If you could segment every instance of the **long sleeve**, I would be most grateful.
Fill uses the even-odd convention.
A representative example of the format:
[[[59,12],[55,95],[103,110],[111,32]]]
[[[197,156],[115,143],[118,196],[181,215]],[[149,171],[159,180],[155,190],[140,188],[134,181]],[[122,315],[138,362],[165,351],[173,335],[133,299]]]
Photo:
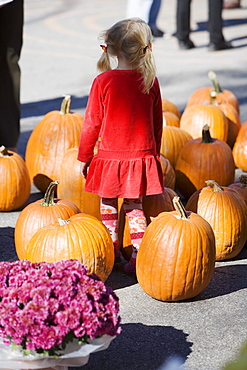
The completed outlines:
[[[94,80],[91,88],[83,122],[78,155],[78,160],[82,162],[90,162],[93,157],[94,153],[94,148],[98,138],[102,123],[103,117],[103,108],[101,92],[98,82]]]
[[[154,86],[156,90],[156,97],[154,102],[153,111],[153,117],[154,133],[156,144],[156,150],[158,155],[160,155],[160,151],[162,134],[163,124],[162,105],[161,95],[160,91],[160,87],[157,79],[155,79]]]

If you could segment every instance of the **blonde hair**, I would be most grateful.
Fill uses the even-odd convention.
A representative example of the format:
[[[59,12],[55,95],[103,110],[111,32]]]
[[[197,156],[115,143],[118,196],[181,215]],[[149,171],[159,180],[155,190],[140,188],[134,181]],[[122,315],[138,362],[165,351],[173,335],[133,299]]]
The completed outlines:
[[[138,18],[133,18],[120,21],[113,25],[110,29],[103,31],[100,37],[106,45],[107,49],[102,54],[97,64],[97,68],[102,72],[107,71],[112,69],[111,64],[111,57],[120,57],[125,59],[132,65],[134,69],[141,73],[143,85],[143,92],[148,93],[150,88],[151,88],[156,74],[156,69],[151,47],[152,35],[150,28],[145,21]]]

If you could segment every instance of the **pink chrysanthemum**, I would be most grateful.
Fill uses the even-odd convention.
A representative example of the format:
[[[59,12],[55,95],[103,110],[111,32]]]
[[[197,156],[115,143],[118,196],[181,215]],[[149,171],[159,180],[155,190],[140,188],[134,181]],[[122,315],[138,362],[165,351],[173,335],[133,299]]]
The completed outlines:
[[[40,353],[47,351],[48,355],[55,355],[57,350],[64,347],[68,341],[76,338],[84,342],[87,338],[94,339],[105,334],[114,336],[120,333],[119,301],[112,289],[108,287],[95,275],[89,275],[86,267],[76,260],[65,260],[52,263],[32,263],[26,260],[11,262],[0,262],[0,336],[7,345],[13,343],[19,345],[25,350],[36,351]]]

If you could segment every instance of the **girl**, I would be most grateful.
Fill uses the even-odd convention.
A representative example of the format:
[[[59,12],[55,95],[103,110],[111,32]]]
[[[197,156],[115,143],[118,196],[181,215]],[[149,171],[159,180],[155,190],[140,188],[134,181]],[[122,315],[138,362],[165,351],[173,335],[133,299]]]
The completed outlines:
[[[114,245],[116,258],[120,256],[118,241],[118,198],[124,198],[123,207],[128,218],[133,251],[131,259],[124,267],[125,273],[135,273],[136,255],[142,238],[146,228],[146,220],[142,207],[142,196],[163,193],[163,178],[159,155],[162,130],[162,107],[159,83],[155,75],[155,67],[152,52],[152,34],[148,25],[142,20],[138,18],[119,21],[101,35],[105,44],[101,46],[104,52],[96,65],[101,72],[93,81],[84,117],[78,156],[78,160],[82,161],[82,174],[86,179],[85,191],[97,193],[101,198],[101,209],[102,221],[111,233]],[[111,68],[111,57],[116,57],[117,65],[116,69]],[[98,152],[94,157],[94,147],[98,140]]]

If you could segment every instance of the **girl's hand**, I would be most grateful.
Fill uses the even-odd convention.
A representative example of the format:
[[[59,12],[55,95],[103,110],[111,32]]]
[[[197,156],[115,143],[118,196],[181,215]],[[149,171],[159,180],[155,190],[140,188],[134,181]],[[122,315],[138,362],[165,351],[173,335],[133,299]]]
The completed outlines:
[[[81,162],[81,173],[82,175],[86,180],[88,169],[90,162]]]

